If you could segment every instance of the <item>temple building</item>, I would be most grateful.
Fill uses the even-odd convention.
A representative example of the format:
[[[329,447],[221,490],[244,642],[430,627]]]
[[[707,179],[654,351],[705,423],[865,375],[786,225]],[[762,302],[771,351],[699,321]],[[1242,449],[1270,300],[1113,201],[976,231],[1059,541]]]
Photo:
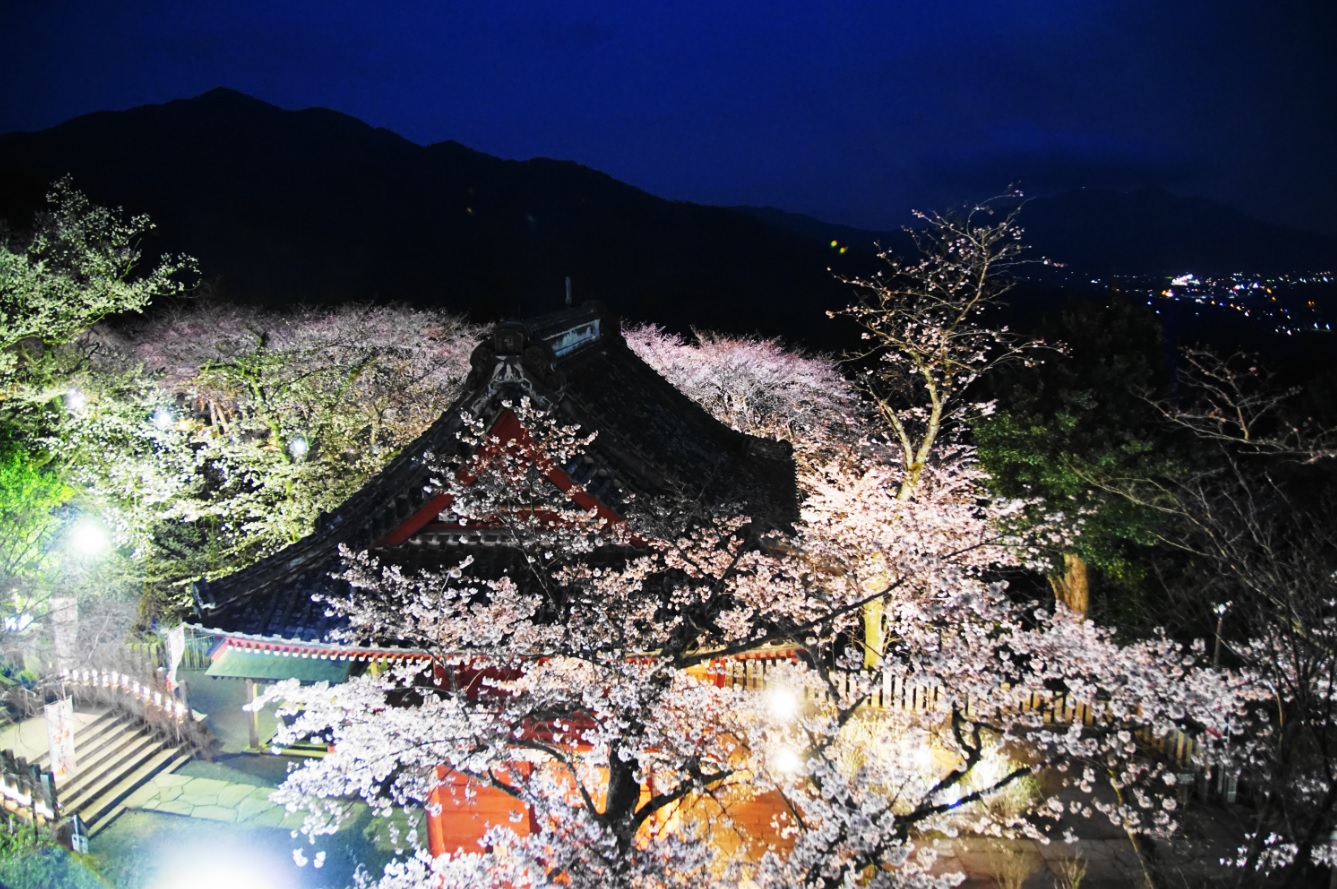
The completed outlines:
[[[432,481],[440,463],[465,457],[465,423],[482,421],[492,441],[505,443],[529,435],[513,407],[524,398],[562,424],[598,434],[576,460],[544,469],[552,484],[578,506],[615,522],[631,500],[647,504],[657,498],[688,496],[708,508],[727,506],[775,529],[794,522],[798,507],[792,451],[788,444],[749,436],[726,427],[672,386],[630,350],[622,336],[618,320],[595,303],[520,323],[503,323],[475,349],[463,393],[429,429],[336,511],[318,517],[312,534],[249,567],[218,580],[195,584],[193,630],[215,638],[208,675],[245,680],[252,696],[257,684],[289,679],[338,682],[371,665],[427,657],[423,651],[393,639],[367,639],[352,643],[335,635],[345,624],[322,600],[340,596],[341,546],[406,568],[451,566],[467,555],[506,571],[505,542],[484,527],[460,527],[449,513],[449,498]],[[253,714],[250,744],[258,749],[262,743]]]

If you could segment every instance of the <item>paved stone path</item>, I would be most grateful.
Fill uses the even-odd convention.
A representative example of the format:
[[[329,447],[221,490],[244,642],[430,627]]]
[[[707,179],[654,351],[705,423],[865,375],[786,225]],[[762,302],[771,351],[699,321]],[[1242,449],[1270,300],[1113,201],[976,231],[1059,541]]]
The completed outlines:
[[[1058,842],[1041,844],[1028,840],[1007,840],[983,838],[960,838],[948,841],[938,841],[935,846],[939,856],[936,872],[966,873],[965,889],[1013,885],[1034,889],[1074,885],[1064,879],[1069,863],[1077,862],[1082,871],[1078,881],[1083,889],[1110,889],[1140,886],[1142,874],[1140,866],[1126,839],[1085,839],[1073,844]]]
[[[268,800],[273,787],[233,783],[218,779],[177,774],[158,775],[126,800],[127,808],[222,822],[294,829],[301,825],[302,813],[290,812]]]

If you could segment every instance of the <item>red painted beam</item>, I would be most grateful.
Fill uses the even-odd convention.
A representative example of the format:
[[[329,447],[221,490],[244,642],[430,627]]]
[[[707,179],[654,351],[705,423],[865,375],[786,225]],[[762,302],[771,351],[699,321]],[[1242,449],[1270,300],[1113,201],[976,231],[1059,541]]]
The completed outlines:
[[[512,410],[503,408],[488,435],[488,441],[474,454],[480,468],[502,450],[513,447],[523,454],[561,491],[583,509],[594,510],[600,518],[611,524],[620,524],[623,520],[614,511],[580,487],[573,479],[536,446],[530,434]],[[453,497],[446,493],[438,493],[411,516],[381,539],[377,545],[389,547],[399,546],[437,519],[441,512],[450,506]],[[478,473],[462,470],[456,474],[457,481],[472,485]]]

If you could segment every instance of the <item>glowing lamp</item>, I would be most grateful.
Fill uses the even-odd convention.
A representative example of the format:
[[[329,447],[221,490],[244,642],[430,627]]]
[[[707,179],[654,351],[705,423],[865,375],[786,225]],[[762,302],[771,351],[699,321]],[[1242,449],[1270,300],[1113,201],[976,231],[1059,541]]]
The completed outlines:
[[[70,548],[79,555],[91,557],[99,554],[105,550],[109,543],[109,537],[105,528],[98,520],[88,517],[83,517],[76,521],[67,532],[67,541]]]
[[[771,759],[771,764],[774,769],[782,773],[792,775],[799,773],[803,766],[803,759],[797,751],[790,747],[783,747],[775,751]]]
[[[766,710],[772,720],[778,723],[792,722],[799,715],[801,708],[801,702],[798,695],[790,688],[782,686],[775,686],[768,689],[765,693]]]

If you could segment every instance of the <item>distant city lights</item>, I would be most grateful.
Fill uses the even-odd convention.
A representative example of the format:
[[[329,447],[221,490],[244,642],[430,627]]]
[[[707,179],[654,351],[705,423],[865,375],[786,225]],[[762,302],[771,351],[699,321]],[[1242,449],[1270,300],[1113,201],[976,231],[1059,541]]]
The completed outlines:
[[[1192,304],[1194,316],[1225,318],[1233,315],[1267,327],[1274,333],[1291,336],[1301,333],[1330,333],[1337,313],[1337,293],[1332,272],[1305,272],[1267,275],[1237,273],[1215,276],[1201,276],[1188,272],[1171,278],[1157,278],[1153,276],[1116,276],[1108,281],[1093,278],[1090,283],[1140,300],[1160,314],[1164,303]]]

